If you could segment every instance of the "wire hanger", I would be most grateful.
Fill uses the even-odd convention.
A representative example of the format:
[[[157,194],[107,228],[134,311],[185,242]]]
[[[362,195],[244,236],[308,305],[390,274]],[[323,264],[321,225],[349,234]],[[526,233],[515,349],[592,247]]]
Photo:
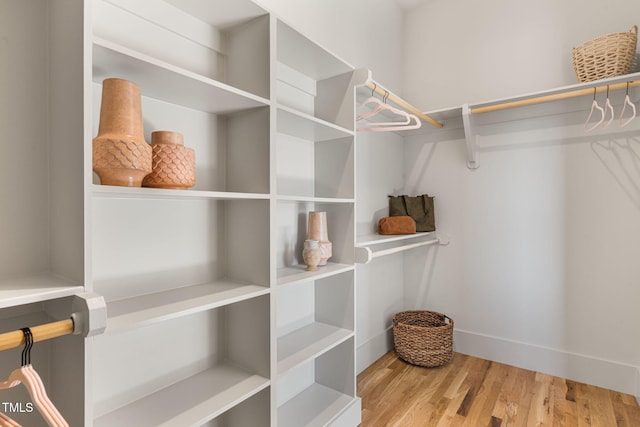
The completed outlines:
[[[636,116],[636,108],[634,103],[630,101],[629,92],[629,82],[627,82],[626,90],[626,94],[622,110],[620,114],[619,126],[620,128],[624,127],[630,123]],[[632,112],[631,116],[623,122],[623,116],[628,105],[631,108]]]
[[[593,100],[590,112],[587,119],[585,123],[585,132],[589,132],[593,130],[603,123],[605,116],[605,112],[603,108],[599,106],[596,100],[596,89],[594,86],[594,91]],[[598,122],[591,126],[589,126],[589,121],[596,110],[600,112],[601,117]]]
[[[48,397],[42,381],[40,377],[31,364],[31,350],[33,346],[33,336],[29,328],[23,328],[25,343],[21,357],[21,367],[14,370],[6,381],[0,381],[0,390],[14,387],[22,383],[29,393],[35,405],[44,419],[50,427],[70,427],[55,407]]]

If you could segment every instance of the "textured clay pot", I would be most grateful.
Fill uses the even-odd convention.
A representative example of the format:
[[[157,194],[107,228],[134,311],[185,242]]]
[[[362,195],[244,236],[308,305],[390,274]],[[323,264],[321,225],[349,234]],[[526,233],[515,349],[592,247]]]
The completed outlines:
[[[194,150],[183,145],[183,135],[177,132],[165,131],[156,131],[151,133],[152,161],[152,172],[144,178],[142,186],[148,187],[174,189],[186,189],[195,185],[195,154]]]
[[[136,84],[126,80],[113,78],[103,80],[99,127],[98,134],[93,140],[93,171],[99,176],[101,184],[121,186],[140,187],[144,177],[152,171],[152,148],[144,139],[141,105],[140,89]]]
[[[317,240],[321,255],[321,259],[318,265],[321,266],[326,265],[328,260],[332,255],[332,243],[329,241],[328,236],[327,221],[326,212],[322,211],[311,211],[308,215],[308,226],[307,239]]]

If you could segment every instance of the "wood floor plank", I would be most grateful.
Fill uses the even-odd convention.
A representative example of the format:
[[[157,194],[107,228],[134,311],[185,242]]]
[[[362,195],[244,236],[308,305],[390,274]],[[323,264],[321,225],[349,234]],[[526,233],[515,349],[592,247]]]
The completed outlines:
[[[566,398],[568,389],[566,380],[557,377],[553,377],[552,386],[553,408],[553,425],[560,427],[568,426],[577,424],[576,411],[576,407],[575,402],[568,401]]]
[[[552,425],[553,415],[550,406],[551,383],[536,380],[533,391],[533,395],[530,402],[530,407],[526,425],[539,426],[548,425]]]
[[[531,371],[456,353],[449,364],[436,368],[424,368],[411,365],[401,360],[391,350],[358,376],[358,393],[362,399],[362,427],[455,427],[460,426],[483,427],[551,426],[558,427],[640,427],[640,406],[633,396]]]
[[[437,427],[447,427],[450,425],[463,425],[466,418],[457,414],[457,408],[459,408],[468,392],[470,387],[468,383],[460,383],[456,390],[456,394],[450,397],[451,404],[445,411],[442,417],[437,424]]]
[[[477,394],[476,398],[469,411],[467,417],[467,424],[472,425],[487,425],[487,420],[493,423],[498,422],[492,420],[492,414],[504,382],[505,376],[505,370],[502,364],[496,364],[490,362],[486,373]]]
[[[535,372],[524,370],[518,370],[517,379],[520,391],[518,399],[514,401],[515,417],[514,415],[515,420],[514,427],[527,427],[527,422],[530,410],[531,401],[533,395],[532,391],[535,385]]]
[[[513,416],[513,404],[519,399],[520,391],[517,387],[517,369],[507,365],[502,365],[505,370],[505,378],[497,401],[493,408],[492,417],[498,420],[501,420],[501,425],[505,426],[514,424],[515,420]]]
[[[469,390],[458,410],[457,413],[462,416],[467,416],[475,400],[483,385],[488,370],[490,366],[490,362],[481,359],[471,358],[472,364],[469,368],[468,379],[470,386]]]
[[[618,426],[613,404],[610,398],[609,390],[604,389],[592,386],[585,386],[586,389],[589,394],[591,418],[592,425],[611,426]]]

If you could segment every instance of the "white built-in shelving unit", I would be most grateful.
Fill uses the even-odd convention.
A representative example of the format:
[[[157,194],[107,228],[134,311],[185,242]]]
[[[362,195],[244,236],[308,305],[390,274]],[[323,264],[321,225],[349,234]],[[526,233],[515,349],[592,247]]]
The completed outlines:
[[[353,127],[353,94],[351,84],[352,67],[277,18],[275,24],[275,92],[272,97],[275,103],[275,125],[273,130],[275,175],[273,212],[276,231],[273,250],[276,268],[273,294],[276,338],[274,367],[276,412],[277,426],[326,425],[358,425],[360,418],[360,405],[355,386],[355,313],[354,222],[355,187],[354,172],[355,133]],[[301,256],[309,211],[326,211],[329,239],[332,243],[332,258],[317,271],[306,271]],[[346,102],[350,115],[338,114]]]
[[[11,57],[9,97],[23,100],[18,109],[5,102],[13,143],[3,155],[1,189],[10,199],[0,212],[3,257],[0,261],[0,332],[69,316],[72,295],[89,290],[106,298],[108,313],[105,333],[89,338],[70,336],[35,345],[33,363],[44,378],[50,397],[72,426],[250,426],[357,425],[361,418],[355,383],[354,151],[352,67],[250,0],[167,0],[133,2],[126,0],[42,1],[4,3],[0,12],[13,15],[20,24],[7,30]],[[145,138],[156,130],[178,131],[196,154],[196,185],[187,190],[103,186],[92,172],[91,141],[98,129],[103,80],[112,76],[132,81],[141,88]],[[310,210],[326,210],[333,255],[328,265],[314,272],[305,271],[301,255]],[[19,361],[19,350],[0,353],[0,367],[13,369]],[[15,418],[26,426],[43,426],[45,421],[25,413]]]
[[[163,425],[271,425],[271,373],[270,184],[270,15],[250,2],[160,2],[91,1],[91,136],[98,132],[102,80],[115,76],[135,82],[141,88],[144,125],[147,138],[153,130],[172,130],[184,134],[185,144],[196,151],[196,185],[188,190],[106,187],[92,176],[89,194],[91,201],[91,256],[93,289],[108,300],[107,330],[86,347],[92,362],[86,403],[87,425],[103,426],[122,425],[156,426]]]

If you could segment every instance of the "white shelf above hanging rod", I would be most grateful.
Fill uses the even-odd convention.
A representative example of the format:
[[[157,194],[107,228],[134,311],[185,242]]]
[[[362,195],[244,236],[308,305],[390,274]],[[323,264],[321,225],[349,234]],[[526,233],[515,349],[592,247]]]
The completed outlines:
[[[628,89],[640,86],[640,80],[631,80],[615,83],[601,83],[597,86],[590,86],[599,82],[592,82],[590,84],[580,84],[588,87],[579,87],[576,85],[563,89],[563,91],[555,93],[544,94],[537,96],[525,98],[509,100],[482,106],[473,106],[468,110],[472,114],[478,114],[525,106],[573,98],[581,96],[594,95],[602,92]]]
[[[635,73],[589,82],[581,83],[545,91],[494,101],[471,105],[465,104],[461,108],[468,160],[467,166],[471,169],[479,168],[479,156],[480,146],[478,142],[478,124],[477,117],[490,113],[498,114],[506,110],[532,106],[539,104],[556,102],[565,102],[568,106],[568,100],[580,97],[594,97],[599,93],[632,89],[640,86],[640,73]],[[569,106],[564,112],[578,111]],[[586,107],[591,103],[587,103],[583,109],[588,111]],[[534,117],[524,115],[520,117]]]

